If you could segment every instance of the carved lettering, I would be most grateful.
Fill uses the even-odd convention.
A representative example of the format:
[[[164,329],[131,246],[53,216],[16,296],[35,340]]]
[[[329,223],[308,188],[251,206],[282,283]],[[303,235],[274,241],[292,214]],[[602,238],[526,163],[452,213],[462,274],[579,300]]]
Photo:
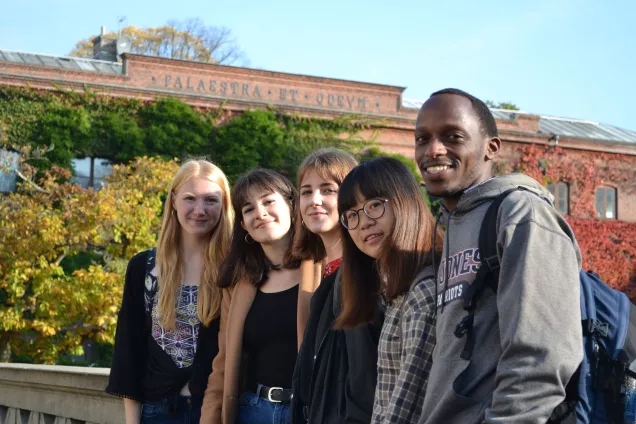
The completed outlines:
[[[278,97],[279,101],[294,104],[315,105],[323,107],[363,111],[374,110],[381,107],[380,102],[380,96],[366,97],[347,94],[340,94],[336,92],[319,92],[315,94],[288,87],[266,88],[264,93],[262,87],[255,83],[235,81],[219,81],[212,79],[200,79],[195,76],[182,76],[173,74],[161,76],[150,76],[154,84],[162,78],[165,88],[177,90],[189,90],[201,93],[208,93],[223,96],[232,96],[248,98],[262,99],[265,93],[269,99]],[[463,261],[461,266],[465,267]]]

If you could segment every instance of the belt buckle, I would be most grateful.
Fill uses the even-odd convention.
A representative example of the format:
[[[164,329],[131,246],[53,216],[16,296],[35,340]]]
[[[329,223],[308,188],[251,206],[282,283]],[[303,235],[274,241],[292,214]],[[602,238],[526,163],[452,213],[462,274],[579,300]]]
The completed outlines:
[[[281,393],[284,389],[281,387],[270,387],[267,393],[267,399],[271,402],[276,403],[280,403],[283,401],[272,399],[272,391],[277,390],[281,391]]]

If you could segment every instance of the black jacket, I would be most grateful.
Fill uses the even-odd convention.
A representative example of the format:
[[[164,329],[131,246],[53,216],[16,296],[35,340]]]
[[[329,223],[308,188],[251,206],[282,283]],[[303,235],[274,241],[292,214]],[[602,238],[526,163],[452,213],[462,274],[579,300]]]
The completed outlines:
[[[113,356],[108,385],[105,392],[121,397],[137,400],[141,402],[162,400],[167,397],[171,402],[178,398],[181,389],[187,381],[193,398],[202,399],[206,388],[212,362],[218,351],[219,318],[214,319],[208,327],[199,324],[198,346],[192,367],[178,368],[170,356],[164,352],[153,338],[151,332],[152,318],[145,308],[144,298],[146,273],[150,266],[149,250],[138,254],[130,260],[126,273],[122,303],[118,318]]]
[[[292,383],[293,397],[291,407],[291,424],[316,424],[367,423],[371,422],[377,375],[377,351],[383,316],[382,312],[378,314],[374,323],[348,330],[333,330],[333,324],[340,311],[340,273],[338,272],[324,278],[312,298],[310,305],[310,314],[295,369]]]

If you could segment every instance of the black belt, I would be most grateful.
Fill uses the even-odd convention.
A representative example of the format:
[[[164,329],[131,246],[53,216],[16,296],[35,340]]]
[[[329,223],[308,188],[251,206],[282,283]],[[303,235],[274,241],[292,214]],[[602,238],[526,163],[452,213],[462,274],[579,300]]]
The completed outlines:
[[[285,389],[281,387],[273,387],[261,386],[259,397],[263,398],[275,403],[290,403],[292,398],[292,391],[289,389]]]

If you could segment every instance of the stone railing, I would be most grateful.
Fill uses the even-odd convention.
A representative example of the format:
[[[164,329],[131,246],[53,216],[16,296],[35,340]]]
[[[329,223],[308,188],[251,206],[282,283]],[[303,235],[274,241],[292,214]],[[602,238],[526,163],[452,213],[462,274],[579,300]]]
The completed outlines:
[[[116,424],[124,423],[123,401],[104,392],[109,373],[109,368],[96,368],[18,364],[0,364],[0,424]]]

